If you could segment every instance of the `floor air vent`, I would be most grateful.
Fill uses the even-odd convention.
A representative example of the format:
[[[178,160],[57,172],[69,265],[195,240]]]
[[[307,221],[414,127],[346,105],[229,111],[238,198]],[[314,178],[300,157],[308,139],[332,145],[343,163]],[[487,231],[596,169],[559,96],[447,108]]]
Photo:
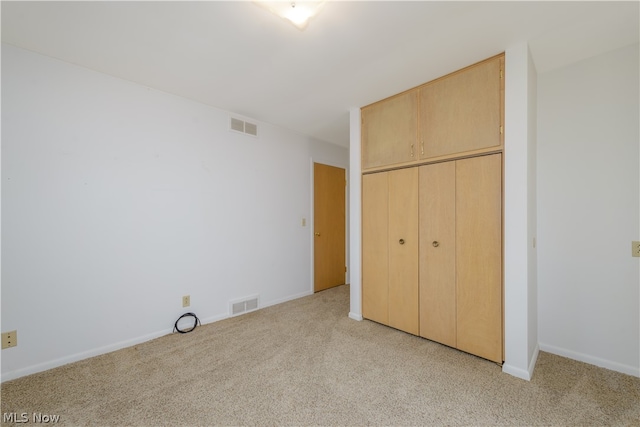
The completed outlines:
[[[245,121],[237,118],[231,117],[230,122],[230,130],[238,132],[243,133],[256,137],[258,136],[258,128],[257,124]]]
[[[230,315],[234,316],[252,311],[257,310],[259,306],[259,299],[257,295],[238,300],[230,301]]]

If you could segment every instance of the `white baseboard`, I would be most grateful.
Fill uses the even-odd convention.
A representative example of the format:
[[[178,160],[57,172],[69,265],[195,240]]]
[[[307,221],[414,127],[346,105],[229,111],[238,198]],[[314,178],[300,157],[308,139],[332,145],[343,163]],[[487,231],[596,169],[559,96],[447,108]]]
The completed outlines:
[[[503,372],[521,379],[528,381],[530,381],[533,375],[538,356],[540,350],[539,345],[536,345],[532,355],[531,360],[527,369],[519,368],[505,363],[502,368]]]
[[[539,344],[536,344],[536,346],[533,352],[532,358],[528,368],[529,376],[530,379],[531,377],[532,379],[535,368],[540,350]]]
[[[173,333],[173,328],[166,329],[131,339],[90,350],[74,354],[50,361],[2,373],[0,378],[0,382],[8,381],[68,364],[107,353],[136,345],[169,334]],[[313,294],[313,292],[306,291],[302,293],[286,297],[279,300],[271,301],[259,307],[264,308]],[[230,317],[226,312],[225,314],[216,315],[206,318],[200,319],[201,324],[206,324],[213,323]]]
[[[640,367],[631,366],[585,354],[547,344],[540,343],[540,349],[543,351],[593,365],[637,377],[640,377]]]
[[[68,364],[89,358],[136,345],[165,335],[172,333],[172,329],[167,329],[139,337],[90,350],[63,357],[58,359],[3,373],[0,382],[8,381]]]
[[[350,311],[348,317],[354,320],[360,321],[364,320],[363,319],[362,315],[351,312]]]
[[[200,319],[201,324],[203,325],[211,323],[214,323],[218,321],[226,319],[230,317],[228,313],[224,313],[226,314],[217,315],[208,317],[209,318]]]
[[[282,303],[300,298],[315,294],[314,293],[311,289],[311,291],[307,291],[280,299],[271,301],[266,303],[259,308],[264,308]]]
[[[503,372],[518,378],[528,381],[530,381],[531,377],[530,373],[527,370],[520,368],[515,367],[506,363],[501,367]]]

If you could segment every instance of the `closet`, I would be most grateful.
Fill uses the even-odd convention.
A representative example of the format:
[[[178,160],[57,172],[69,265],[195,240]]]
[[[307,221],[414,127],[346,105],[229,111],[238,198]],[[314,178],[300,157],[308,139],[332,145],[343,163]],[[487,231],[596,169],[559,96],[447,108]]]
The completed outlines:
[[[366,107],[362,108],[362,299],[363,317],[400,330],[432,340],[499,363],[503,361],[502,173],[503,167],[504,55],[500,55]]]

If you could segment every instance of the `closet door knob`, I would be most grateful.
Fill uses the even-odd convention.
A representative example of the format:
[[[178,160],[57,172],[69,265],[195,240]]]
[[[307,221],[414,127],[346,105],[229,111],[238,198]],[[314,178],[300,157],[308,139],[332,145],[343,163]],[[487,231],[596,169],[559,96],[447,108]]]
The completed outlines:
[[[320,233],[318,232],[313,233],[315,234],[315,236],[319,237],[320,235]]]
[[[400,245],[403,245],[405,243],[404,239],[400,239],[399,242]]]
[[[439,246],[439,242],[437,241],[433,241],[432,244],[433,247],[437,247]]]

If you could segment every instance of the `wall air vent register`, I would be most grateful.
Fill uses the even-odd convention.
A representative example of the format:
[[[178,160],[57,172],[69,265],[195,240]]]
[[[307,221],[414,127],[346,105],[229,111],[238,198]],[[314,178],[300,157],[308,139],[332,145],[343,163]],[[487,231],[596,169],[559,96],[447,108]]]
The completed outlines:
[[[237,118],[231,117],[230,120],[230,130],[237,132],[243,133],[251,136],[258,137],[258,128],[257,124],[242,120]]]
[[[252,295],[238,300],[234,300],[229,302],[229,315],[234,316],[245,313],[257,310],[259,307],[259,295]]]

